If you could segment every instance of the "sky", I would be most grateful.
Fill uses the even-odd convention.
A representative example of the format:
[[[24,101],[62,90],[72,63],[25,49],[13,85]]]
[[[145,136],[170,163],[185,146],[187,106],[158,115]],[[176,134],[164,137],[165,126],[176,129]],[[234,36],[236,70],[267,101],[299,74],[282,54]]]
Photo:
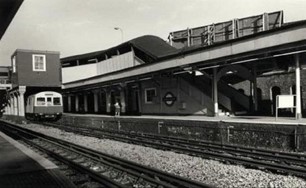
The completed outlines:
[[[119,45],[122,41],[127,41],[140,36],[147,35],[154,35],[166,40],[170,32],[178,30],[206,25],[254,15],[258,15],[265,12],[284,11],[284,21],[288,22],[300,20],[306,20],[306,0],[24,0],[24,1],[0,42],[0,66],[10,66],[11,62],[10,57],[16,49],[59,51],[61,58],[69,56],[107,49]],[[114,30],[115,26],[121,28],[121,30]]]

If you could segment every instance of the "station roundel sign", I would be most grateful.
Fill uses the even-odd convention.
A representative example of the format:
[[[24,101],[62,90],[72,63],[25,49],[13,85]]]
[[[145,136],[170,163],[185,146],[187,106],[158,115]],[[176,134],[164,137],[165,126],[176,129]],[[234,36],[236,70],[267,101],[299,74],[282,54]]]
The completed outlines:
[[[177,99],[174,95],[173,93],[169,92],[168,92],[164,95],[163,99],[164,103],[168,106],[172,106],[176,100]]]

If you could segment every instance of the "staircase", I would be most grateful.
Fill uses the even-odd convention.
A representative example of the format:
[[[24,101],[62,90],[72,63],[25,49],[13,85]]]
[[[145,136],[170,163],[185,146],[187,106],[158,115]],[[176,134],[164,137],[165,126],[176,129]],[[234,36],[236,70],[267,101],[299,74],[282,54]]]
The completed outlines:
[[[249,96],[245,95],[229,85],[225,82],[221,80],[218,83],[218,101],[220,110],[219,115],[228,115],[229,113],[234,114],[240,114],[247,113],[250,109],[250,101]],[[199,76],[195,76],[191,74],[184,74],[180,75],[181,77],[182,78],[195,87],[204,93],[211,98],[212,98],[213,95],[212,90],[212,83],[211,79],[208,75],[204,73],[203,75]]]

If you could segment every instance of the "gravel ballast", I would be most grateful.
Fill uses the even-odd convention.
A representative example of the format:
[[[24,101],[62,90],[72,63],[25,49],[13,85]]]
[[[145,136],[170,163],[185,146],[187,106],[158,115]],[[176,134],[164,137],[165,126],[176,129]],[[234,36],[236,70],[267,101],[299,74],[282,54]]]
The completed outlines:
[[[35,124],[23,124],[21,126],[47,135],[65,140],[103,152],[112,155],[165,171],[177,175],[185,177],[208,184],[214,185],[217,187],[251,187],[249,188],[258,187],[268,187],[273,188],[280,187],[297,188],[306,187],[306,182],[304,179],[287,175],[280,175],[253,169],[248,169],[242,166],[234,165],[228,165],[217,161],[204,159],[183,154],[180,154],[169,151],[164,151],[148,147],[125,143],[107,139],[99,139],[92,137],[77,135],[73,133],[63,131],[55,128],[42,126]]]

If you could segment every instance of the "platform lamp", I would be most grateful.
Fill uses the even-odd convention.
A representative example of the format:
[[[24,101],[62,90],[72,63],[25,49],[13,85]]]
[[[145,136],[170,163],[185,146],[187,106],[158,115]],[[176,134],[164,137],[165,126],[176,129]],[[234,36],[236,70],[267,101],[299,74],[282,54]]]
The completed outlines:
[[[121,34],[121,40],[123,44],[123,30],[122,29],[118,27],[114,27],[115,30],[120,30]]]

